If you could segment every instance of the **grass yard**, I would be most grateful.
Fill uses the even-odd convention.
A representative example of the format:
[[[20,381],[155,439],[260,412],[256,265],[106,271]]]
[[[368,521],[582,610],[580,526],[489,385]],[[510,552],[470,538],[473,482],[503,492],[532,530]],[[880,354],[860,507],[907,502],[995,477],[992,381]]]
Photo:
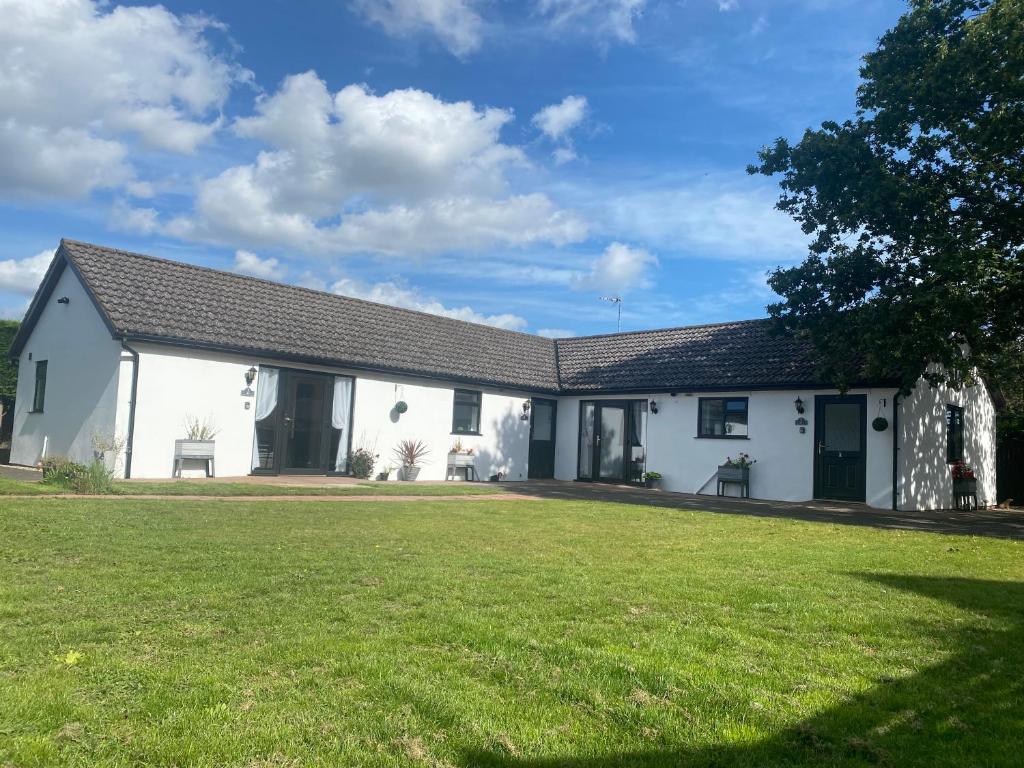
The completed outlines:
[[[0,766],[498,766],[505,768],[648,766],[1017,766],[1024,748],[1024,544],[1011,541],[911,533],[585,502],[481,500],[350,503],[9,499],[0,503]]]

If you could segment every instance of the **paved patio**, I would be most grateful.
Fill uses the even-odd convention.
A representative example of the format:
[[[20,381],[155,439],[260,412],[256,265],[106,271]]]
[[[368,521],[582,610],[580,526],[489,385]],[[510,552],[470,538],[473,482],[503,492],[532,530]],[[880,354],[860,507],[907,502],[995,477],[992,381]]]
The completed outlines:
[[[982,536],[1024,540],[1024,509],[1001,510],[897,512],[872,508],[862,504],[846,504],[830,502],[807,502],[797,503],[653,491],[630,486],[546,480],[500,483],[501,494],[496,496],[472,496],[448,497],[462,502],[522,498],[598,501],[725,514],[780,518],[888,529]],[[283,475],[279,476],[251,476],[198,479],[210,483],[241,482],[265,485],[319,487],[371,483],[348,477],[325,477],[321,475]],[[310,497],[294,495],[290,496],[237,497],[249,500],[298,500],[313,498],[322,501],[402,500],[407,497],[379,496]],[[0,465],[0,477],[30,481],[41,480],[41,472],[28,468]],[[446,498],[438,497],[409,496],[410,500]],[[197,496],[196,499],[212,500],[226,497]],[[186,499],[181,496],[168,496],[173,499]]]
[[[510,493],[520,493],[538,498],[611,502],[716,513],[782,518],[889,529],[983,536],[1024,540],[1024,509],[963,511],[947,510],[912,512],[897,512],[872,508],[864,504],[848,504],[833,502],[806,502],[796,503],[654,491],[627,486],[557,481],[530,481],[522,483],[502,483],[503,490]]]

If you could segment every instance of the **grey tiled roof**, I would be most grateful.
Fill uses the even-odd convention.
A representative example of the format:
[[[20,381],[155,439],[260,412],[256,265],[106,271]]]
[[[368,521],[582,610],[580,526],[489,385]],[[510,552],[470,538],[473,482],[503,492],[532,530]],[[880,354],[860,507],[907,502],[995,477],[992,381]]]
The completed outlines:
[[[130,339],[144,339],[373,370],[413,374],[541,392],[643,392],[814,386],[818,383],[814,351],[809,342],[773,335],[767,319],[553,340],[505,330],[65,239],[58,253],[68,259],[92,293],[114,335]],[[11,348],[20,351],[54,283],[55,273],[52,266]]]
[[[817,383],[815,357],[810,342],[773,335],[770,320],[749,320],[717,324],[564,339],[557,340],[560,383],[562,390],[586,392],[638,390],[707,390],[716,388],[805,386]]]
[[[88,284],[118,336],[175,340],[206,347],[257,352],[294,359],[410,373],[526,389],[552,391],[557,388],[554,345],[549,339],[278,283],[64,239],[62,250]]]

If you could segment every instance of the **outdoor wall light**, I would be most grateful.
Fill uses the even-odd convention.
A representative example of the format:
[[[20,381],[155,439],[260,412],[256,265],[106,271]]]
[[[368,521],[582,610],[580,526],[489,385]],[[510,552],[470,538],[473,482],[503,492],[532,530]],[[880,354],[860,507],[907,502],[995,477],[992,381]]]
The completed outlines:
[[[658,406],[656,400],[651,400],[649,403],[649,409],[652,414],[658,414]]]
[[[255,367],[251,367],[244,373],[245,380],[247,387],[251,387],[256,377],[257,373],[257,369]]]
[[[526,421],[529,419],[529,414],[532,404],[530,400],[525,400],[522,405],[522,411],[521,420]]]
[[[795,409],[798,414],[803,414],[805,411],[804,403],[802,399],[798,396],[794,402]]]
[[[63,296],[58,299],[57,303],[60,304],[69,305],[70,301],[69,297],[65,296]]]

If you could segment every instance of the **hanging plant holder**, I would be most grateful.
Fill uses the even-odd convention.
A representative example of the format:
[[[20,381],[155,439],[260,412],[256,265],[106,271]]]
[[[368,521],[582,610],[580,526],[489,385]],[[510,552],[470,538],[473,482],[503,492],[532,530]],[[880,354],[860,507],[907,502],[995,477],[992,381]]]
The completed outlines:
[[[404,401],[398,401],[395,405],[395,411],[399,414],[405,414],[408,410],[408,404]]]
[[[875,418],[872,422],[872,427],[875,431],[880,432],[885,431],[888,427],[889,421],[884,417],[880,416]]]

